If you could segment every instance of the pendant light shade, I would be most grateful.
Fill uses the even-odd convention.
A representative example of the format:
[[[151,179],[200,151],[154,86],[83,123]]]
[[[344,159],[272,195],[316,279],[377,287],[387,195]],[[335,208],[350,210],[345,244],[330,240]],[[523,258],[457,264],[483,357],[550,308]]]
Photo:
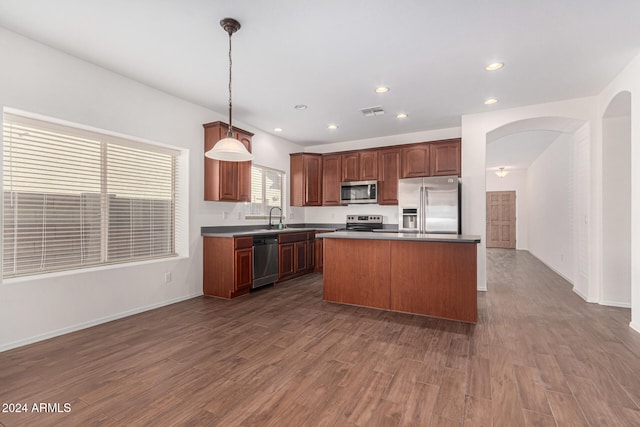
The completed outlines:
[[[230,161],[248,161],[253,160],[254,156],[245,147],[242,142],[234,138],[228,136],[218,141],[210,150],[204,153],[206,157],[217,160]]]
[[[231,36],[240,29],[241,25],[238,21],[232,18],[225,18],[219,22],[223,29],[228,33],[229,39],[229,83],[228,87],[229,93],[228,103],[229,117],[229,126],[227,136],[216,143],[213,148],[205,152],[205,156],[212,159],[226,161],[233,161],[237,162],[244,161],[251,161],[255,157],[248,150],[240,140],[233,138],[232,117],[232,53]]]
[[[501,178],[505,177],[509,172],[504,170],[505,169],[504,167],[500,167],[498,171],[495,172],[496,175]]]

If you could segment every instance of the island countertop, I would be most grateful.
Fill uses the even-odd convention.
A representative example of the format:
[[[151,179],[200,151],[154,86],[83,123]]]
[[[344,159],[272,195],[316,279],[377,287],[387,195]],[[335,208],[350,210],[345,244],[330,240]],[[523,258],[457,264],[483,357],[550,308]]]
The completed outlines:
[[[480,236],[474,235],[440,234],[427,234],[409,233],[387,232],[370,232],[348,231],[337,231],[332,233],[325,233],[315,237],[325,239],[329,238],[340,239],[375,240],[388,240],[411,241],[436,242],[459,243],[480,243]]]

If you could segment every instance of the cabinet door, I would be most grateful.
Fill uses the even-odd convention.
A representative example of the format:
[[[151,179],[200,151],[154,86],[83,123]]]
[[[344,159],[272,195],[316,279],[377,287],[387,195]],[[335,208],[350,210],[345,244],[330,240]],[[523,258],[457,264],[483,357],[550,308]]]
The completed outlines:
[[[287,244],[280,244],[279,247],[279,278],[282,278],[291,275],[295,272],[294,267],[294,243],[289,243]]]
[[[367,150],[359,153],[359,180],[378,180],[378,150]]]
[[[342,154],[341,159],[342,164],[342,168],[341,181],[356,181],[360,179],[359,166],[359,156],[357,152]]]
[[[322,272],[323,268],[323,239],[316,239],[315,242],[315,255],[314,272]]]
[[[239,166],[238,162],[219,161],[220,165],[219,188],[220,188],[219,193],[220,195],[219,200],[228,201],[239,201]]]
[[[235,291],[251,287],[252,283],[252,268],[253,264],[252,257],[252,248],[235,250]]]
[[[322,169],[322,157],[319,155],[311,155],[313,156],[303,155],[303,172],[305,180],[305,195],[304,206],[321,206],[322,202],[322,181],[321,177]]]
[[[246,161],[244,162],[234,162],[238,164],[238,172],[237,170],[238,181],[237,185],[238,191],[236,200],[247,202],[251,201],[251,169],[252,161]],[[251,152],[251,134],[236,130],[234,134],[237,139],[242,142],[249,152]]]
[[[294,259],[295,272],[298,273],[303,271],[307,269],[307,241],[303,241],[294,243],[295,261]]]
[[[429,168],[430,164],[429,159],[429,143],[420,143],[407,146],[402,148],[402,178],[421,177],[425,177],[429,176]]]
[[[379,167],[378,165],[379,179],[379,186],[378,203],[381,205],[398,205],[398,180],[400,176],[401,150],[399,149],[390,149],[380,150],[378,153]]]
[[[204,174],[204,199],[214,201],[250,201],[251,177],[251,162],[229,162],[210,159],[205,157]],[[203,125],[205,130],[205,152],[212,148],[218,141],[227,135],[228,125],[222,122],[216,122]],[[253,134],[242,130],[234,128],[234,137],[241,141],[251,153],[251,139]]]
[[[312,270],[314,269],[315,261],[315,238],[312,239],[307,241],[306,244],[307,266],[306,266],[308,270]]]
[[[458,139],[450,141],[433,143],[430,144],[430,170],[431,176],[446,176],[450,175],[461,176],[461,141]]]
[[[332,154],[330,155],[324,155],[322,161],[322,193],[323,195],[322,206],[340,206],[340,191],[341,169],[341,154]]]

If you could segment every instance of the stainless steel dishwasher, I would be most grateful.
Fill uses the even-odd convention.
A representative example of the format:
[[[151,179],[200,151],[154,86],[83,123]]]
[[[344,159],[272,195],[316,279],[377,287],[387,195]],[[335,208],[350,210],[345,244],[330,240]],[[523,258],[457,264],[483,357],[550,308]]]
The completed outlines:
[[[278,240],[277,235],[266,235],[264,236],[255,236],[253,239],[253,280],[252,289],[275,282],[278,278]]]

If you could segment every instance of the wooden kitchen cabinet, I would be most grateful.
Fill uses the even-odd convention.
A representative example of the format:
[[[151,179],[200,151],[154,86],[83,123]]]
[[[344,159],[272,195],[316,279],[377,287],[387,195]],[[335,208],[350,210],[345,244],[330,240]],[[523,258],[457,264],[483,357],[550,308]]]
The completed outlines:
[[[460,138],[438,142],[431,142],[429,154],[430,158],[430,176],[461,176],[461,142]]]
[[[322,206],[340,206],[340,186],[342,170],[341,165],[342,156],[339,154],[328,154],[322,156]]]
[[[279,262],[278,270],[279,280],[287,278],[291,276],[295,273],[294,257],[294,243],[288,243],[284,244],[280,243],[278,249],[278,264]]]
[[[241,162],[231,162],[215,160],[204,157],[204,200],[211,201],[251,201],[251,161]],[[221,139],[227,136],[228,124],[218,121],[203,125],[205,137],[204,152],[208,151]],[[251,145],[252,133],[233,127],[233,136],[241,141],[251,153]]]
[[[307,241],[308,237],[307,232],[289,232],[279,234],[278,238],[279,244],[279,281],[283,281],[307,273],[308,266],[307,251]]]
[[[203,237],[203,295],[227,298],[232,298],[249,293],[252,283],[253,270],[252,253],[253,237]]]
[[[323,272],[323,238],[316,238],[314,244],[314,261],[313,272]],[[330,231],[317,231],[314,233],[316,237],[318,234],[332,232]]]
[[[382,149],[378,151],[378,170],[379,182],[378,203],[381,205],[398,205],[398,181],[400,177],[401,157],[401,148],[391,148],[389,149]]]
[[[345,153],[341,155],[342,168],[341,181],[354,181],[377,180],[378,178],[377,150],[364,150],[361,151]]]
[[[417,144],[412,144],[401,148],[402,161],[401,178],[425,177],[429,177],[430,159],[430,147],[429,143],[419,143]]]
[[[295,259],[294,258],[295,273],[304,273],[307,269],[308,262],[307,255],[307,240],[299,242],[294,243]]]
[[[235,285],[234,287],[236,291],[247,288],[250,288],[252,284],[253,265],[252,256],[252,248],[247,249],[235,250]]]
[[[322,206],[322,155],[309,153],[294,153],[290,155],[290,200],[291,206]]]
[[[315,232],[307,232],[306,250],[307,260],[307,270],[310,272],[314,271],[315,261]]]
[[[342,166],[341,181],[356,181],[360,179],[359,164],[359,156],[358,152],[350,152],[341,155],[341,162]]]
[[[359,180],[368,181],[375,181],[379,179],[378,172],[378,150],[365,150],[358,153],[359,161]]]

